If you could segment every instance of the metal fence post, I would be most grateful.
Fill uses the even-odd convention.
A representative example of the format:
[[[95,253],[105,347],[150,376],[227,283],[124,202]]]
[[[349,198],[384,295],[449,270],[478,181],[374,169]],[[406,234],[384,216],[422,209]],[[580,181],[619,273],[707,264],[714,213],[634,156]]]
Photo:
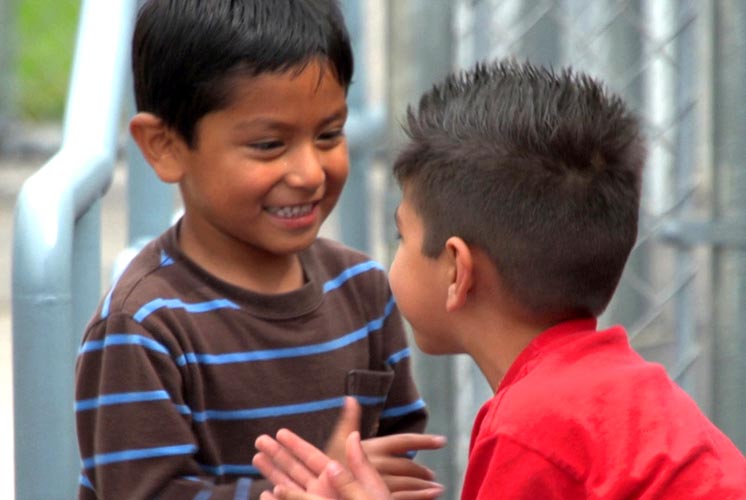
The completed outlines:
[[[128,132],[126,141],[125,151],[127,170],[128,245],[135,249],[143,243],[152,239],[169,227],[173,218],[175,206],[175,190],[173,186],[160,181],[145,160],[135,142]],[[134,99],[132,93],[131,79],[128,79],[129,86],[127,90],[126,120],[130,119],[135,113]]]
[[[340,238],[345,244],[371,254],[370,237],[371,233],[370,176],[374,155],[382,140],[385,121],[385,110],[372,104],[366,87],[369,83],[369,74],[365,56],[368,45],[364,15],[365,2],[361,0],[347,0],[342,4],[355,58],[355,73],[348,93],[349,115],[345,128],[350,154],[350,172],[336,211],[339,222]]]
[[[161,182],[147,163],[136,144],[129,133],[127,133],[125,152],[128,176],[127,181],[128,246],[134,250],[139,250],[141,245],[159,235],[170,226],[174,215],[175,203],[175,186]],[[136,108],[131,74],[127,81],[125,112],[127,121],[136,113]],[[141,6],[144,0],[136,0],[137,8]]]
[[[746,121],[741,104],[746,98],[746,64],[746,4],[739,0],[722,0],[715,3],[715,15],[714,92],[714,161],[715,220],[743,221],[746,216],[746,141]],[[746,336],[743,331],[746,320],[746,248],[721,246],[714,249],[714,353],[714,408],[713,417],[716,423],[736,444],[742,451],[746,452],[746,361]]]
[[[23,184],[17,200],[14,223],[12,287],[16,499],[35,500],[43,498],[75,498],[80,468],[74,422],[74,366],[83,327],[100,298],[100,200],[110,184],[115,160],[123,86],[134,12],[132,0],[83,1],[66,111],[62,149]]]

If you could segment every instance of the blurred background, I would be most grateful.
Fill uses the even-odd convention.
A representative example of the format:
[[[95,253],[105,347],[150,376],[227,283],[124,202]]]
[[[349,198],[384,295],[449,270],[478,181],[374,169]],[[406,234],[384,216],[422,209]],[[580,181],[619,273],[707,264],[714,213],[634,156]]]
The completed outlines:
[[[390,163],[403,139],[399,127],[407,105],[448,72],[487,59],[510,57],[558,67],[569,65],[602,79],[642,115],[650,145],[638,242],[619,289],[601,323],[624,323],[637,350],[650,360],[660,362],[744,452],[746,448],[746,260],[746,85],[746,3],[739,0],[344,0],[343,4],[356,52],[355,80],[350,92],[351,117],[347,127],[353,171],[339,206],[323,231],[388,263],[394,247],[393,213],[399,194],[389,175]],[[179,205],[174,192],[156,182],[127,138],[125,124],[133,110],[126,55],[136,0],[0,0],[0,257],[0,433],[15,436],[0,453],[0,485],[18,498],[73,498],[78,466],[72,422],[72,369],[82,327],[117,270],[141,244],[167,227]],[[449,450],[420,455],[449,487],[445,498],[458,498],[472,418],[491,393],[473,364],[465,357],[435,358],[415,354],[416,377],[433,414],[429,431],[449,435]]]

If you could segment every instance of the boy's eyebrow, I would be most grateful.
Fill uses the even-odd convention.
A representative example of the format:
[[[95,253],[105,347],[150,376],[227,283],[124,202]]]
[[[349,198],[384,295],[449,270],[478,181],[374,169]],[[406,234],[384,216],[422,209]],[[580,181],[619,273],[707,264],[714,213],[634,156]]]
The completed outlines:
[[[292,128],[292,125],[270,117],[260,117],[239,122],[235,127],[236,130],[260,126],[262,127],[282,130]],[[348,112],[348,108],[346,105],[323,119],[320,123],[321,127],[326,126],[331,123],[338,120],[346,120]]]
[[[346,121],[348,113],[348,108],[345,104],[345,106],[332,114],[322,121],[322,124],[325,125],[341,119]]]

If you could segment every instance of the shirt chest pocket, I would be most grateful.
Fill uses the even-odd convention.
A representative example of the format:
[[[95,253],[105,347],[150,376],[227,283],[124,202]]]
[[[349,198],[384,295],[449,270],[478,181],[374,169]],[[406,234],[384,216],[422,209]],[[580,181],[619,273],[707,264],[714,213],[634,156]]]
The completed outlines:
[[[359,369],[349,370],[346,377],[345,394],[356,398],[362,407],[361,425],[360,430],[363,439],[375,436],[378,430],[380,416],[383,409],[394,378],[394,370],[379,371]]]

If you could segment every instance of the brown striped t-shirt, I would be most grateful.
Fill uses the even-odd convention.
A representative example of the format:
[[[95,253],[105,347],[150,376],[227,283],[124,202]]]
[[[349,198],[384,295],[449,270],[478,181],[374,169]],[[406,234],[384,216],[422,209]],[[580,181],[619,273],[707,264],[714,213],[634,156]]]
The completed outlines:
[[[322,449],[335,424],[345,394],[355,396],[363,406],[362,435],[366,437],[424,430],[427,410],[413,383],[408,349],[402,323],[382,266],[360,253],[322,238],[300,254],[307,282],[298,290],[278,295],[262,295],[229,284],[211,275],[180,253],[176,225],[139,252],[106,296],[86,329],[76,368],[76,423],[82,463],[80,499],[201,498],[218,499],[255,498],[268,484],[251,464],[255,438],[264,432],[272,435],[281,427],[289,428]]]

